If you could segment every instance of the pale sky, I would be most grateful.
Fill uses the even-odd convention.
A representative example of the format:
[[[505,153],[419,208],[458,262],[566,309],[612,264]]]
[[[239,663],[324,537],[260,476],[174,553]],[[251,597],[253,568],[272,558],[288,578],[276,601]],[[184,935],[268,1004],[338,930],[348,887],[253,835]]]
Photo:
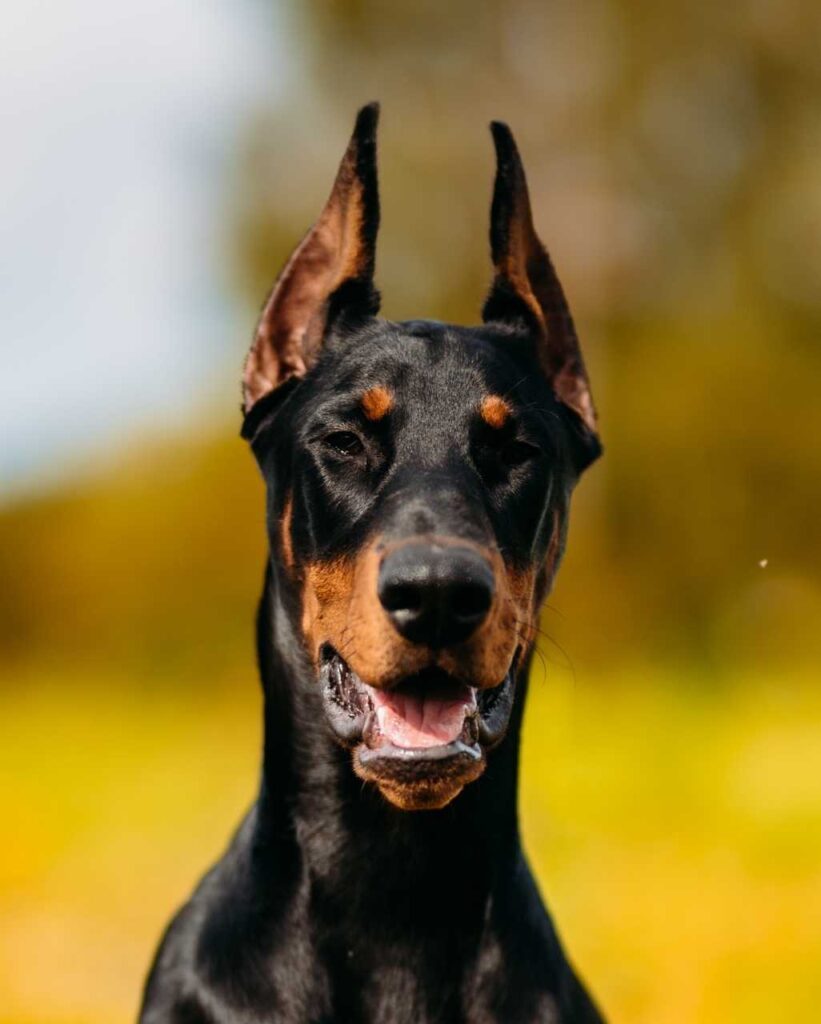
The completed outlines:
[[[219,354],[227,352],[240,319],[229,294],[221,252],[225,193],[244,120],[257,103],[269,106],[279,98],[289,71],[283,42],[272,21],[271,4],[245,0],[144,0],[139,5],[83,0],[20,3],[0,0],[0,196],[0,494],[60,473],[60,463],[110,447],[145,424],[161,430],[207,394]]]

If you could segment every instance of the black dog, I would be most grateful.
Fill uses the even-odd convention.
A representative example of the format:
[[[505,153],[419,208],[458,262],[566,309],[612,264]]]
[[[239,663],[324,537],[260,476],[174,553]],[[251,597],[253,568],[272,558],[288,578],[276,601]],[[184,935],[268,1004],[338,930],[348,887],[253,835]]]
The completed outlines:
[[[563,552],[570,494],[579,475],[600,453],[594,409],[573,323],[551,262],[534,232],[524,172],[511,133],[503,123],[492,125],[498,164],[492,208],[491,243],[495,274],[481,327],[467,328],[428,321],[393,323],[378,318],[379,296],[372,282],[379,215],[375,154],[376,104],[362,109],[325,211],[287,263],[263,311],[244,374],[244,436],[250,441],[266,482],[270,554],[258,619],[258,653],[265,698],[264,760],[259,798],[226,853],[169,926],[147,982],[142,1024],[261,1024],[265,1022],[420,1024],[602,1021],[566,959],[522,853],[517,824],[517,763],[520,729],[537,618]]]

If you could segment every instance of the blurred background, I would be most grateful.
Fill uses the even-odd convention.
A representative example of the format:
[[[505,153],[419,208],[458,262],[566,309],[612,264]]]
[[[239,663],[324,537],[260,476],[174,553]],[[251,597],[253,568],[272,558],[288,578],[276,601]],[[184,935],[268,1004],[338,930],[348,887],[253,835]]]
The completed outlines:
[[[815,1021],[821,997],[821,401],[821,6],[811,0],[673,4],[636,0],[455,2],[350,0],[147,0],[139,4],[2,2],[0,115],[3,132],[0,300],[0,788],[5,836],[0,853],[0,1020],[5,1024],[114,1024],[134,1019],[144,974],[163,924],[219,850],[255,792],[261,731],[251,626],[264,563],[262,483],[239,435],[239,372],[260,303],[287,254],[322,207],[359,104],[380,98],[383,222],[377,271],[387,317],[425,315],[474,323],[489,279],[487,220],[493,169],[488,120],[501,117],[515,128],[528,170],[537,222],[565,282],[588,359],[607,452],[578,489],[567,559],[545,614],[525,740],[522,809],[527,848],[571,954],[614,1023]]]

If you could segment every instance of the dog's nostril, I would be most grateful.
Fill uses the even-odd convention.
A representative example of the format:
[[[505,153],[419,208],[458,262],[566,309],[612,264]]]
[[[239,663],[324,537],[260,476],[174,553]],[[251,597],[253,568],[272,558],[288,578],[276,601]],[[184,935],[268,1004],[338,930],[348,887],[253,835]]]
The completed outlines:
[[[470,582],[457,585],[451,589],[450,600],[455,615],[465,621],[472,621],[483,618],[489,610],[492,600],[492,592],[490,587],[481,583]]]
[[[402,583],[395,583],[384,588],[380,596],[382,604],[386,611],[393,613],[401,611],[412,613],[422,612],[423,604],[423,594],[420,588],[412,584]]]

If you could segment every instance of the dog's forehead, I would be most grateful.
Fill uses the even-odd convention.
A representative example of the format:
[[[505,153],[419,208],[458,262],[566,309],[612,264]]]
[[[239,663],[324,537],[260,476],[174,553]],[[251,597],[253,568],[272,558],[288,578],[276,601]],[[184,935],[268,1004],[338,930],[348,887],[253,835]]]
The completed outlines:
[[[499,332],[483,327],[472,328],[433,321],[416,320],[399,323],[382,322],[378,328],[348,343],[340,358],[338,384],[353,397],[376,386],[387,388],[397,405],[423,407],[430,412],[441,406],[453,415],[460,409],[474,408],[485,396],[512,392],[527,374],[529,367],[520,360],[522,346]]]

